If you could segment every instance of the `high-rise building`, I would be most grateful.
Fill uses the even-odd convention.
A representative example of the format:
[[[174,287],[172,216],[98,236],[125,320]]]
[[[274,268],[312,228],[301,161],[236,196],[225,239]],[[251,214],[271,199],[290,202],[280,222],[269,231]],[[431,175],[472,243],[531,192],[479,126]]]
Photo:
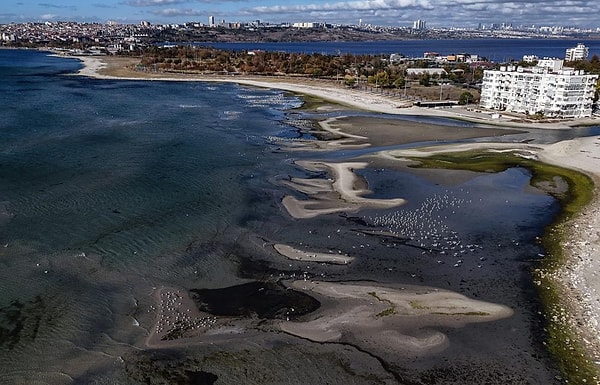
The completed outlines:
[[[210,15],[212,16],[209,16],[209,25],[210,27],[214,27],[215,25],[215,20],[214,16]]]
[[[486,70],[483,77],[480,104],[481,108],[527,114],[542,113],[545,117],[562,118],[582,118],[591,116],[596,82],[599,75],[589,75],[580,70],[564,67],[561,59],[544,59],[543,66],[527,67],[503,66],[498,70]]]
[[[426,29],[426,22],[423,20],[415,20],[413,24],[413,29],[417,30],[421,30]]]
[[[586,60],[589,54],[589,49],[582,43],[578,43],[576,47],[566,49],[565,56],[565,61],[569,61]]]

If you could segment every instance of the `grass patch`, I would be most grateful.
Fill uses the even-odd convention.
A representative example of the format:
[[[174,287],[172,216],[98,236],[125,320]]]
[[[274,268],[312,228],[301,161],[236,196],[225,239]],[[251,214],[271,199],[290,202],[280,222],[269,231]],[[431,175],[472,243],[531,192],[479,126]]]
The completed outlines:
[[[563,301],[561,287],[554,278],[554,274],[567,263],[562,245],[570,238],[571,232],[569,221],[574,215],[580,213],[593,198],[594,184],[590,177],[577,171],[544,163],[521,156],[518,151],[501,153],[480,151],[456,152],[458,153],[435,154],[425,158],[415,157],[409,158],[419,163],[410,167],[467,170],[481,172],[500,172],[513,167],[524,167],[532,173],[530,184],[545,191],[559,201],[562,209],[555,221],[544,230],[541,243],[547,253],[539,268],[532,272],[545,313],[547,337],[546,346],[554,358],[567,382],[571,384],[585,384],[598,383],[599,371],[597,367],[587,354],[570,323]],[[557,188],[557,180],[564,184],[566,188]]]
[[[393,307],[391,307],[377,314],[376,315],[377,318],[388,316],[395,314],[396,314],[395,308]]]
[[[436,154],[426,157],[410,157],[409,159],[418,163],[408,167],[419,168],[430,168],[464,170],[479,172],[501,172],[514,167],[522,167],[528,169],[532,174],[530,184],[548,193],[560,201],[563,210],[556,221],[561,222],[568,219],[581,210],[586,204],[590,202],[593,195],[594,182],[587,175],[570,169],[544,163],[521,156],[517,151],[500,153],[496,152],[466,151],[462,152],[440,154]],[[558,191],[551,187],[556,185],[556,177],[566,183],[567,187],[566,191]]]
[[[435,312],[430,314],[452,316],[458,316],[456,315],[465,316],[489,316],[490,314],[486,312],[474,312],[453,313]]]
[[[412,307],[410,308],[422,310],[423,309],[427,309],[427,307],[423,306],[420,302],[416,301],[410,301],[409,304]]]
[[[380,298],[376,293],[377,292],[369,292],[368,294],[375,298],[379,301],[383,301],[384,300]]]
[[[302,106],[297,109],[304,110],[312,111],[327,106],[331,106],[335,104],[330,101],[311,95],[302,94],[300,96],[303,102]]]
[[[377,292],[369,292],[368,294],[375,298],[380,302],[384,302],[389,304],[391,306],[390,307],[376,314],[375,317],[380,318],[380,317],[389,316],[395,314],[396,314],[395,305],[390,300],[384,299],[380,297],[375,293]]]

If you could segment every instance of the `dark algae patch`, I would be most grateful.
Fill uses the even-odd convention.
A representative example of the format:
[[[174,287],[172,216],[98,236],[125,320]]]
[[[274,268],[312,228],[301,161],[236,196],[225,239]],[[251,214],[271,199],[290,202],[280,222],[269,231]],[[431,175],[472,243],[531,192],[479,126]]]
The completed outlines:
[[[599,374],[597,368],[587,355],[566,317],[566,311],[562,303],[561,288],[553,278],[553,274],[566,265],[562,244],[567,241],[570,233],[567,221],[583,210],[593,197],[594,184],[591,178],[584,174],[570,169],[544,163],[520,156],[518,152],[498,153],[475,151],[453,153],[436,154],[423,158],[410,158],[419,163],[410,167],[468,170],[478,172],[500,172],[513,167],[524,167],[532,173],[531,185],[544,191],[558,200],[561,205],[561,212],[551,225],[545,229],[541,242],[546,254],[539,267],[533,270],[532,275],[537,285],[540,298],[545,310],[545,330],[547,334],[546,345],[564,376],[563,382],[571,384],[586,384],[597,383]]]
[[[0,346],[10,350],[16,349],[19,345],[30,343],[36,340],[41,328],[51,327],[53,323],[49,306],[39,295],[28,302],[14,301],[7,306],[0,309]]]
[[[186,371],[185,373],[190,384],[195,385],[211,385],[215,383],[218,378],[215,374],[209,372],[201,371]]]
[[[206,312],[215,316],[236,317],[256,317],[262,319],[281,319],[297,317],[317,310],[320,304],[315,298],[294,290],[288,289],[279,283],[263,282],[256,281],[220,289],[197,289],[191,290],[192,296],[200,311]]]
[[[229,385],[314,384],[340,384],[351,385],[374,384],[397,384],[375,359],[358,351],[351,347],[332,344],[316,346],[301,340],[291,339],[284,343],[276,343],[263,346],[252,341],[247,344],[213,344],[191,347],[185,351],[167,349],[136,351],[131,351],[123,356],[123,368],[126,379],[121,383],[129,385],[200,385],[225,384]],[[81,383],[87,384],[96,382],[89,381]]]
[[[135,381],[135,383],[153,385],[214,385],[218,379],[217,375],[208,371],[200,369],[203,364],[201,361],[192,359],[180,359],[167,353],[155,352],[150,352],[136,356],[132,355],[125,358],[125,370],[130,380]]]

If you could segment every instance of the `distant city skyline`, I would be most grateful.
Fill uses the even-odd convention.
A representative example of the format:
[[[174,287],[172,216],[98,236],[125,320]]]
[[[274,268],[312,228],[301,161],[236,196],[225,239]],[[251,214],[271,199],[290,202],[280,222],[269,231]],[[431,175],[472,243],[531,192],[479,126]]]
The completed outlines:
[[[424,20],[428,27],[476,27],[480,24],[484,25],[505,23],[517,26],[572,26],[584,28],[599,28],[600,1],[594,0],[575,0],[567,2],[560,0],[515,0],[511,1],[489,0],[386,0],[342,1],[290,0],[282,6],[280,0],[113,0],[95,1],[82,3],[78,0],[5,0],[0,8],[0,24],[12,23],[58,21],[138,23],[143,20],[156,24],[173,24],[193,21],[208,24],[209,17],[213,16],[217,22],[224,20],[228,22],[249,22],[256,19],[271,23],[290,22],[320,22],[358,25],[360,19],[363,25],[399,26],[412,27],[415,20]]]

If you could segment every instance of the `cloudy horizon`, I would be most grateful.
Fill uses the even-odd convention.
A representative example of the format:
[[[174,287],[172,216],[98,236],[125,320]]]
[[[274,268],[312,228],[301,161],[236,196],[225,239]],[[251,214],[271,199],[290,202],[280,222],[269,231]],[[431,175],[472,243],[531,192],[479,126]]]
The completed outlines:
[[[428,27],[475,27],[480,24],[510,24],[514,26],[569,26],[585,28],[599,28],[600,2],[579,0],[516,0],[510,1],[488,0],[364,0],[342,1],[290,0],[282,5],[278,0],[231,0],[227,1],[207,0],[107,0],[103,2],[82,4],[73,0],[49,0],[42,2],[24,0],[6,4],[0,12],[0,23],[47,21],[105,22],[110,20],[125,23],[138,23],[143,20],[158,24],[179,23],[193,21],[207,23],[209,16],[214,16],[217,21],[224,20],[228,22],[248,22],[257,19],[269,23],[292,22],[321,22],[345,24],[358,24],[359,20],[366,24],[385,26],[411,26],[414,20],[425,20]]]

